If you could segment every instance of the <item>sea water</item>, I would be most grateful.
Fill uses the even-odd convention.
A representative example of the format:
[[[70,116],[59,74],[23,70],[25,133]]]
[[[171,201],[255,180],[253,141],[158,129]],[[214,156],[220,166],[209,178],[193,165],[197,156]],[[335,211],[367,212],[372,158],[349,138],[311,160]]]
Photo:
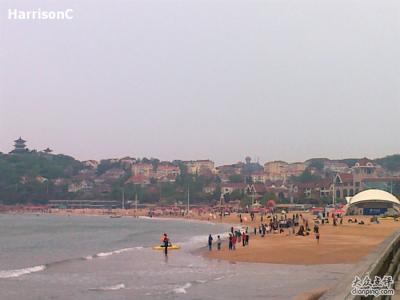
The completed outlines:
[[[235,263],[206,259],[194,252],[197,248],[206,246],[208,234],[226,234],[229,228],[225,225],[185,220],[171,220],[124,217],[119,219],[99,216],[14,215],[1,214],[0,219],[0,299],[193,299],[242,299],[246,297],[258,299],[289,299],[302,292],[321,286],[329,286],[350,269],[350,265],[293,266],[286,265],[247,263]],[[159,244],[161,235],[167,232],[172,241],[181,245],[183,249],[175,251],[170,250],[167,258],[162,252],[152,250],[152,246]]]

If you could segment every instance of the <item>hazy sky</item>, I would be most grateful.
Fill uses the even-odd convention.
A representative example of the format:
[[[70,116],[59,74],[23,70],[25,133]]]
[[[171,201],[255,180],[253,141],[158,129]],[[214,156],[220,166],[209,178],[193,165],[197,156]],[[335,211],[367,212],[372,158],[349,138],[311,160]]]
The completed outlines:
[[[161,159],[211,159],[219,163],[234,163],[248,155],[263,162],[278,159],[296,161],[314,157],[377,157],[400,152],[400,1],[340,0],[325,1],[279,0],[246,1],[226,0],[125,0],[26,1],[0,0],[0,152],[11,151],[14,138],[22,136],[33,149],[53,148],[56,153],[69,154],[82,159],[130,156],[137,157],[157,157]],[[73,21],[35,21],[7,20],[8,8],[27,9],[74,9]]]

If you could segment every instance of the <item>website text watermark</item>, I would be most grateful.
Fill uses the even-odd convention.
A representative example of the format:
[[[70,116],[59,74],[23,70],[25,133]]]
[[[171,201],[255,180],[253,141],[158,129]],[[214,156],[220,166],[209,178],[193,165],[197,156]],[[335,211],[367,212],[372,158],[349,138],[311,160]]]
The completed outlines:
[[[72,20],[74,17],[74,10],[70,8],[63,10],[44,10],[40,9],[30,10],[22,10],[9,8],[7,14],[9,20]]]

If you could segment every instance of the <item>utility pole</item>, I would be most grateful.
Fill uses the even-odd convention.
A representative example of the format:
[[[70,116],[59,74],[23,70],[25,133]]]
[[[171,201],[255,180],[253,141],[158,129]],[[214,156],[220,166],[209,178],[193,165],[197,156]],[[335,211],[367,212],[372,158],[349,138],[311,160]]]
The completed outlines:
[[[122,188],[122,209],[125,209],[125,197],[124,188]]]
[[[188,186],[187,201],[187,215],[189,215],[190,205],[190,193],[189,184]]]
[[[135,195],[135,216],[137,216],[137,209],[138,201],[137,192]]]
[[[221,192],[220,201],[220,219],[222,219],[224,212],[224,208],[222,203],[223,203],[224,198],[222,193]]]

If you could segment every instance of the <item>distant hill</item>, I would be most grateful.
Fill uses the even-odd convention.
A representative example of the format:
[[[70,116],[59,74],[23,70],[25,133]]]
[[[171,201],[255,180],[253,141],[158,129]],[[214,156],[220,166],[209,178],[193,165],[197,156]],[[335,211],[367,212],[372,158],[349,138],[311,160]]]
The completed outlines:
[[[400,154],[396,154],[388,156],[382,158],[376,159],[373,161],[375,162],[387,170],[391,172],[400,172]]]

